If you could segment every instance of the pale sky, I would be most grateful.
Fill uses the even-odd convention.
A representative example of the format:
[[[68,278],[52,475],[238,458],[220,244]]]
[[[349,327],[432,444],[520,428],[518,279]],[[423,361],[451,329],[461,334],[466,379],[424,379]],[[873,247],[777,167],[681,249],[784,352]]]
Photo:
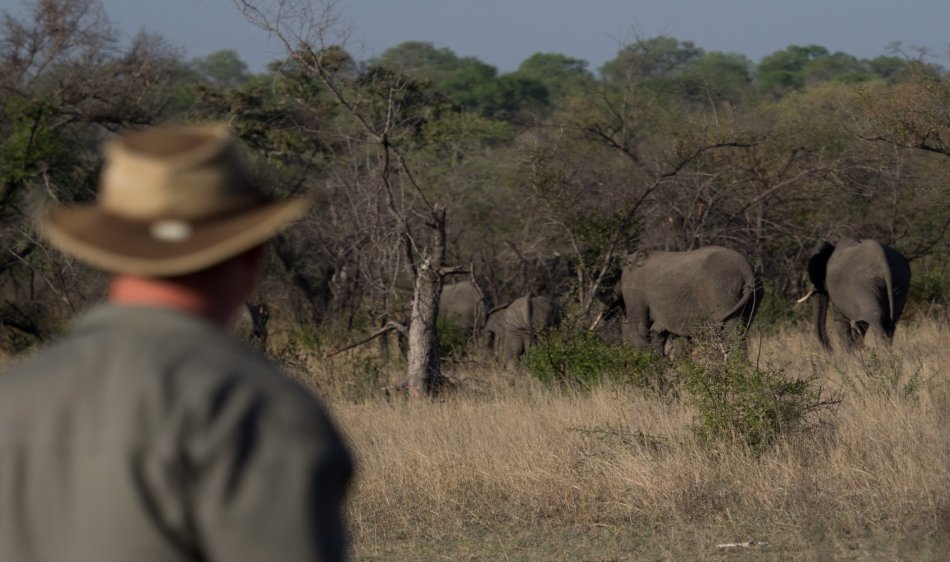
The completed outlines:
[[[885,54],[888,45],[899,40],[906,48],[925,47],[935,54],[931,61],[950,68],[950,0],[338,0],[338,15],[351,29],[347,49],[362,61],[406,40],[427,41],[452,50],[459,56],[473,56],[508,73],[535,52],[554,52],[589,61],[592,71],[614,56],[623,44],[660,35],[691,41],[705,50],[741,53],[757,63],[762,57],[791,45],[816,44],[865,59]],[[101,0],[112,22],[128,37],[142,28],[160,34],[192,58],[223,49],[235,49],[254,71],[262,71],[268,61],[281,57],[282,47],[242,19],[231,0]],[[0,0],[0,12],[22,13],[23,0]]]

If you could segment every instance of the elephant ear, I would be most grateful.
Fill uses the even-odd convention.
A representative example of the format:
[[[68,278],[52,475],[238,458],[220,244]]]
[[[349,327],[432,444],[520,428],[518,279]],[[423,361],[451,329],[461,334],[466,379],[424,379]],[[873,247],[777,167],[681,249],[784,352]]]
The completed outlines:
[[[827,241],[823,241],[816,249],[814,253],[809,260],[808,265],[808,276],[818,292],[827,292],[826,285],[827,263],[836,246]]]
[[[646,250],[637,250],[632,253],[627,255],[622,264],[623,267],[630,266],[642,266],[645,261],[649,255],[649,252]]]
[[[530,330],[532,326],[533,310],[534,302],[533,304],[534,294],[530,291],[523,297],[524,301],[524,304],[518,312],[521,316],[519,319],[519,323],[525,328]]]

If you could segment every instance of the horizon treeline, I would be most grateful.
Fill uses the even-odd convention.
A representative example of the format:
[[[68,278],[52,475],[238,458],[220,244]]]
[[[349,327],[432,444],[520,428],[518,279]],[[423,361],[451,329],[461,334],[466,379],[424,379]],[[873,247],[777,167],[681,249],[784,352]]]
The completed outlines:
[[[769,296],[764,323],[794,320],[802,314],[790,304],[807,289],[804,264],[818,241],[845,236],[876,238],[910,257],[915,276],[911,311],[942,306],[949,283],[947,231],[950,225],[950,76],[923,52],[901,52],[865,60],[816,45],[792,45],[753,63],[743,55],[705,50],[690,41],[661,36],[630,43],[594,72],[585,61],[558,53],[536,53],[510,73],[426,42],[406,41],[367,61],[356,61],[342,45],[291,44],[287,56],[254,75],[232,49],[189,60],[159,35],[143,33],[124,43],[96,0],[34,1],[24,15],[5,14],[0,28],[0,348],[16,351],[53,335],[68,317],[102,296],[103,277],[49,249],[31,220],[44,205],[92,201],[97,190],[101,143],[117,131],[170,121],[225,120],[246,143],[262,179],[276,197],[309,194],[321,201],[313,213],[277,239],[258,299],[282,311],[283,317],[312,335],[365,330],[405,319],[422,240],[432,225],[430,209],[445,209],[446,263],[466,271],[446,283],[473,275],[496,304],[529,292],[556,296],[579,317],[592,314],[596,294],[615,277],[625,254],[640,249],[684,250],[717,243],[743,252],[763,275]]]

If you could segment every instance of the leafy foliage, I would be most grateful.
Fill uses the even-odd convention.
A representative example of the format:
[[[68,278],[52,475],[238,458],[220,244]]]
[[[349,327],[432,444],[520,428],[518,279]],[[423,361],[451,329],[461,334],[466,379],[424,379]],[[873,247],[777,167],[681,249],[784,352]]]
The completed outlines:
[[[601,336],[591,332],[574,333],[566,329],[550,333],[526,352],[523,362],[528,372],[537,379],[546,383],[568,385],[586,389],[605,381],[648,387],[656,383],[661,367],[659,361],[653,355],[639,353],[629,346],[605,341]]]
[[[816,378],[794,378],[773,365],[762,368],[751,363],[734,340],[720,347],[707,344],[701,347],[697,358],[684,361],[681,366],[684,384],[697,411],[694,429],[701,438],[715,440],[727,440],[738,439],[756,451],[763,451],[782,437],[813,429],[825,422],[825,416],[833,412],[839,401],[835,396],[827,397]]]
[[[285,57],[255,76],[233,51],[220,51],[182,65],[183,55],[156,36],[141,34],[122,44],[97,0],[53,0],[31,3],[0,21],[0,251],[0,322],[26,330],[28,340],[46,334],[86,298],[97,285],[87,273],[45,249],[29,222],[34,204],[51,198],[63,203],[91,200],[95,193],[101,141],[116,130],[170,120],[225,120],[247,141],[267,189],[277,197],[310,193],[327,204],[277,239],[264,283],[266,294],[290,310],[284,317],[339,332],[404,320],[410,293],[407,256],[419,248],[399,242],[396,231],[426,228],[425,203],[438,202],[447,207],[447,264],[472,268],[496,303],[533,291],[560,297],[569,311],[591,325],[595,298],[609,284],[623,255],[640,247],[680,249],[720,243],[745,253],[763,274],[770,301],[758,321],[781,323],[797,318],[786,305],[804,293],[803,263],[817,240],[838,235],[873,237],[901,249],[914,260],[915,300],[941,301],[938,273],[950,266],[950,191],[945,180],[949,154],[948,81],[941,67],[899,52],[865,61],[815,45],[787,47],[755,64],[740,54],[706,51],[692,42],[664,36],[643,39],[626,46],[594,73],[584,61],[559,53],[534,53],[511,74],[429,42],[407,41],[368,61],[357,60],[340,44],[293,42]],[[384,147],[397,147],[402,162],[385,159]],[[410,188],[414,181],[427,186],[423,196]]]

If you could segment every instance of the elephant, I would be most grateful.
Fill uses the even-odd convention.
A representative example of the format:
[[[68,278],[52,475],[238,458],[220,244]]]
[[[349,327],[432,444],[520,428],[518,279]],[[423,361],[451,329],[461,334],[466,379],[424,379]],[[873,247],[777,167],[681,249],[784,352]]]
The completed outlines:
[[[488,302],[480,288],[471,280],[466,280],[444,286],[440,297],[439,308],[439,316],[441,320],[449,322],[466,333],[469,337],[473,337],[484,327],[487,316]]]
[[[232,330],[237,337],[257,349],[262,351],[266,349],[267,333],[267,326],[270,315],[270,308],[264,302],[254,303],[245,302],[239,309],[234,320]]]
[[[911,279],[911,270],[907,258],[895,249],[869,239],[860,240],[844,239],[835,244],[827,241],[820,243],[808,262],[808,276],[815,288],[802,301],[814,295],[813,306],[813,318],[817,337],[826,350],[832,350],[826,327],[826,319],[829,302],[832,312],[834,329],[849,351],[863,345],[865,335],[869,330],[875,339],[888,347],[892,341],[896,325],[904,309]]]
[[[707,327],[714,327],[724,334],[730,334],[742,321],[744,329],[751,325],[764,293],[760,278],[744,256],[731,249],[718,246],[707,246],[695,250],[679,252],[666,251],[638,252],[632,261],[622,269],[619,282],[613,289],[615,302],[623,307],[624,314],[623,329],[624,340],[642,350],[650,349],[650,344],[659,356],[665,355],[666,342],[670,335],[689,338]]]
[[[490,348],[498,348],[508,366],[513,366],[526,351],[536,344],[538,336],[544,331],[558,325],[561,319],[561,309],[553,299],[528,293],[527,295],[520,297],[507,304],[491,310],[488,316],[485,327],[484,343]]]

